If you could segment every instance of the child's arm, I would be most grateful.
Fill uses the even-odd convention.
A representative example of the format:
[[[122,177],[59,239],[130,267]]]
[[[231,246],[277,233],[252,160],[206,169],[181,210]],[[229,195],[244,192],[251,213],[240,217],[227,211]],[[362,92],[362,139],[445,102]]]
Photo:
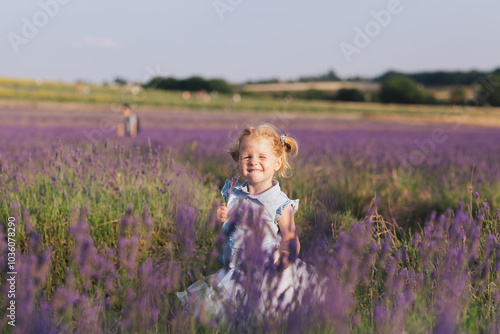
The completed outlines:
[[[289,257],[295,259],[299,253],[300,249],[300,243],[296,231],[294,220],[294,213],[293,208],[291,205],[282,211],[282,215],[278,222],[282,239],[279,249],[280,254],[280,258],[276,264],[284,270],[284,269],[288,268],[291,264]],[[291,252],[295,253],[291,257]]]

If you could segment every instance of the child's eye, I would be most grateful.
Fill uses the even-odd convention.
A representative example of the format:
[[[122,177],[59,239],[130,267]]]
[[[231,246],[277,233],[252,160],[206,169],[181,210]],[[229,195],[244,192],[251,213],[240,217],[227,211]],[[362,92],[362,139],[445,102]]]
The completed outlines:
[[[260,156],[260,159],[266,159],[266,157],[264,156]]]

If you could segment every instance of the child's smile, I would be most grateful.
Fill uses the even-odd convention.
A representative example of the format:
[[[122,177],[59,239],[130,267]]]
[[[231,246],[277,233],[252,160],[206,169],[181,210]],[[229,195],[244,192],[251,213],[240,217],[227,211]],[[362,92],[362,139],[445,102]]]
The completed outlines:
[[[241,175],[247,180],[249,185],[258,193],[262,192],[272,187],[272,178],[281,165],[281,159],[275,156],[272,145],[269,139],[251,136],[247,136],[242,141],[240,147],[240,154],[239,167]]]
[[[247,170],[251,173],[258,172],[262,172],[262,170],[260,169],[255,168],[251,168]]]

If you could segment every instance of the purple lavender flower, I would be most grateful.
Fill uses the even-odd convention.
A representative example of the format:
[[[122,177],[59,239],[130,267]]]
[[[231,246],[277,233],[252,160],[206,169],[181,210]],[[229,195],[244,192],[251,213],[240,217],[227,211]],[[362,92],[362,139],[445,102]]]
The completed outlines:
[[[239,176],[234,176],[236,177],[231,178],[229,187],[227,191],[227,196],[226,194],[225,199],[226,205],[229,198],[231,192],[235,185],[236,185],[239,178]]]

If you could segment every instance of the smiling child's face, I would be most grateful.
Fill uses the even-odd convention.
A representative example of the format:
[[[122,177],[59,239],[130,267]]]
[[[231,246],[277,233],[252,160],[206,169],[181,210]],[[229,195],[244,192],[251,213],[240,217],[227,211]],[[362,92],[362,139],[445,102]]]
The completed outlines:
[[[282,157],[277,158],[274,153],[271,141],[266,138],[262,138],[254,136],[245,136],[241,142],[239,153],[239,165],[240,175],[246,179],[250,185],[266,189],[272,187],[272,179],[276,171],[280,168],[282,161]]]

